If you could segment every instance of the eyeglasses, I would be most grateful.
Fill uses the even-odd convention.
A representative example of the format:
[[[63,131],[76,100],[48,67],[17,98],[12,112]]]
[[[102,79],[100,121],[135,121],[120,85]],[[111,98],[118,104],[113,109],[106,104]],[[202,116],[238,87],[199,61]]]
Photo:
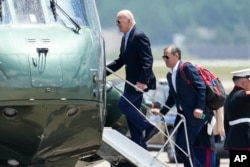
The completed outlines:
[[[162,58],[165,59],[169,59],[169,56],[163,55]]]
[[[117,25],[118,24],[121,24],[121,21],[120,20],[116,20]]]

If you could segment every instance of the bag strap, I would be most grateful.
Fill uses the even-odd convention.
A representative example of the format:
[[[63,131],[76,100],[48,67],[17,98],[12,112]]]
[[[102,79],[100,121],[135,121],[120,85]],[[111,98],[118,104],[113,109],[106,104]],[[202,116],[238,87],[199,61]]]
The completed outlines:
[[[185,74],[184,69],[184,65],[188,63],[192,65],[193,64],[189,62],[185,62],[180,65],[180,70],[182,78],[186,81],[187,85],[190,85],[195,92],[197,93],[197,89],[192,85],[190,79],[189,80]]]
[[[184,70],[184,65],[188,63],[192,64],[189,62],[185,62],[180,65],[180,70],[182,78],[186,81],[189,86],[191,83],[191,82],[186,76]]]

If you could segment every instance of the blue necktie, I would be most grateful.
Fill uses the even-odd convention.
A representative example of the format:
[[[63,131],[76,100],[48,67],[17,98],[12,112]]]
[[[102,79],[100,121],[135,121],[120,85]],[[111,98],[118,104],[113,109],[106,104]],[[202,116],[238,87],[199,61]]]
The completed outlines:
[[[125,50],[126,45],[125,42],[125,34],[122,38],[122,40],[121,47],[123,53]]]
[[[124,52],[126,50],[127,38],[128,38],[124,32],[123,38],[124,36],[125,41],[124,46]]]

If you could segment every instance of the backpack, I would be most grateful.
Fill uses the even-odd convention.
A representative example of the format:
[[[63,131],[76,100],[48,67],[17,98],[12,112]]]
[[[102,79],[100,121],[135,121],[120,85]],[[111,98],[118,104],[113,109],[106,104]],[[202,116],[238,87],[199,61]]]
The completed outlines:
[[[221,82],[213,73],[208,70],[196,65],[194,67],[196,68],[204,82],[206,86],[206,106],[211,109],[214,110],[216,110],[223,106],[227,95],[226,96],[226,92]],[[189,62],[185,62],[180,65],[180,71],[182,76],[189,86],[191,83],[191,82],[186,76],[183,69],[184,68],[184,64],[188,63],[192,64]]]

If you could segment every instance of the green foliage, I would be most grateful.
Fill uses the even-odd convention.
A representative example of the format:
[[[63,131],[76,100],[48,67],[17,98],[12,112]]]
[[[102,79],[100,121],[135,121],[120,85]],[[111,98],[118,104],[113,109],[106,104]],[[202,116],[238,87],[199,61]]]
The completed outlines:
[[[249,7],[250,5],[250,1],[240,0],[235,1],[225,0],[211,0],[207,1],[193,0],[174,0],[176,1],[168,0],[159,0],[155,1],[149,0],[128,0],[124,1],[112,0],[96,0],[97,7],[99,11],[101,22],[103,28],[115,27],[115,18],[118,11],[122,9],[129,9],[134,13],[137,24],[137,26],[143,29],[149,36],[153,44],[172,43],[172,36],[175,34],[182,34],[186,37],[184,41],[188,44],[204,43],[209,44],[244,44],[242,45],[250,44],[250,35],[249,31],[250,27],[250,23],[249,19],[250,13]]]

